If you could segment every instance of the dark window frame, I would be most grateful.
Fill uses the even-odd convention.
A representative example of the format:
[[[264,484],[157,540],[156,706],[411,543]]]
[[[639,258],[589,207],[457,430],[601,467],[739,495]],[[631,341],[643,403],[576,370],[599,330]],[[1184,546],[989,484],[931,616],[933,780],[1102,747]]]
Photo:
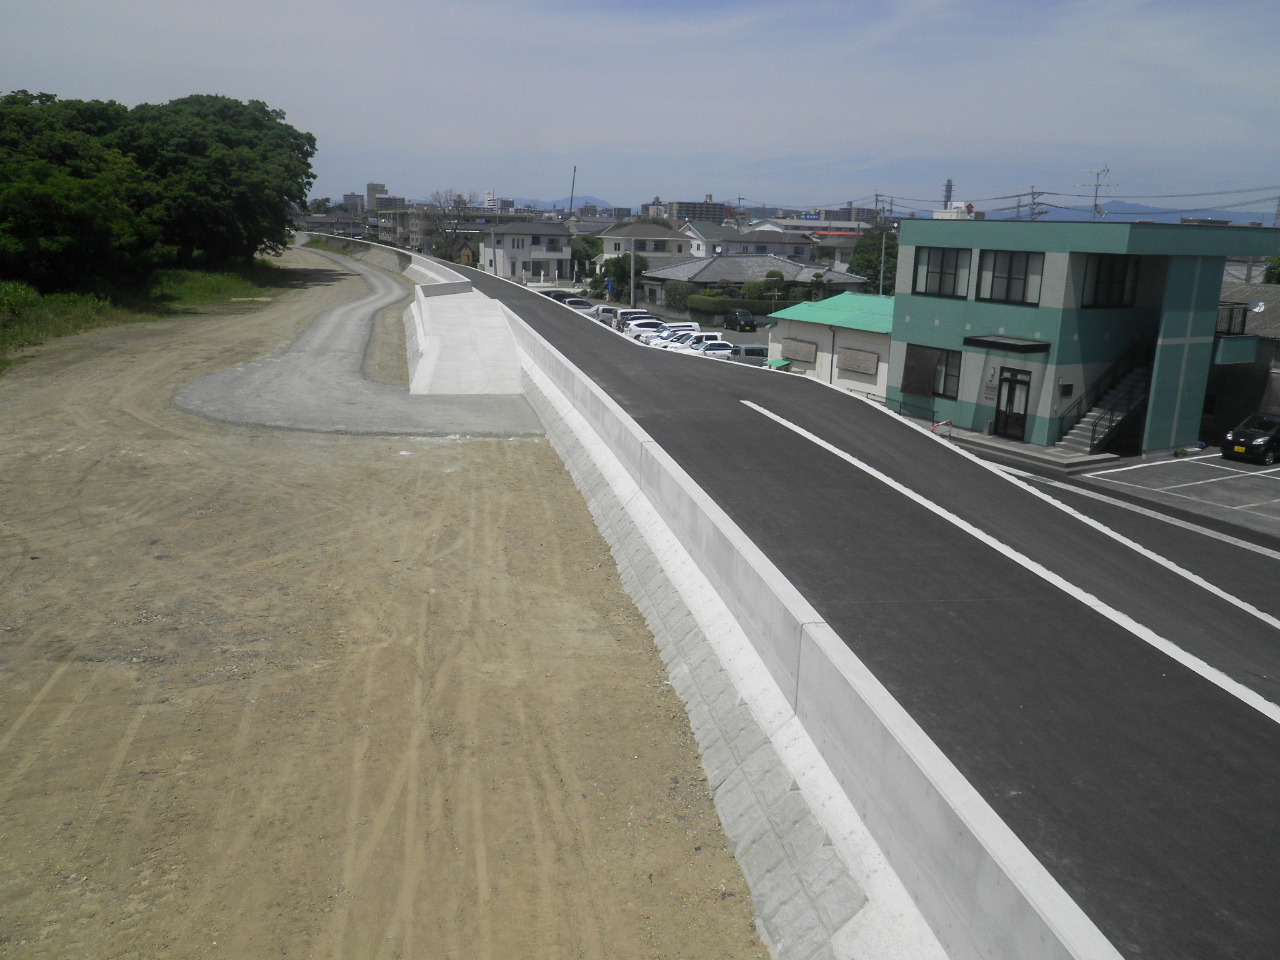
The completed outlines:
[[[967,300],[970,279],[971,251],[967,248],[927,247],[916,247],[912,292],[915,294]]]
[[[1004,250],[982,250],[979,259],[979,276],[975,299],[982,301],[1038,306],[1042,292],[1044,256],[1043,252]]]
[[[1139,266],[1139,260],[1136,256],[1120,254],[1086,254],[1082,308],[1127,308],[1135,305]]]

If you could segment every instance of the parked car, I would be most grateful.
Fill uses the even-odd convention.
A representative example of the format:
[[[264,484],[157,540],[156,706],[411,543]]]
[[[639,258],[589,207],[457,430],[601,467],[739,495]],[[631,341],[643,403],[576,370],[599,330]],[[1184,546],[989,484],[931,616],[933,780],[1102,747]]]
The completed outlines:
[[[551,290],[545,290],[537,291],[542,295],[562,303],[567,299],[576,297],[571,291],[556,289]]]
[[[757,327],[757,321],[750,311],[740,308],[729,308],[724,317],[723,325],[725,329],[739,331],[755,331]]]
[[[634,319],[651,316],[646,310],[635,308],[620,308],[615,310],[615,315],[613,323],[616,329],[623,329],[626,323]]]
[[[662,326],[647,334],[640,334],[636,337],[646,344],[664,334],[673,334],[684,332],[698,332],[702,329],[697,322],[678,321],[661,324]]]
[[[688,351],[700,344],[708,341],[721,339],[718,334],[710,332],[694,332],[674,338],[665,344],[665,349]]]
[[[596,306],[586,299],[574,297],[570,297],[560,301],[564,305],[583,313],[592,314]]]
[[[595,307],[592,314],[594,318],[611,325],[618,308],[610,305],[600,305]]]
[[[768,358],[768,344],[736,344],[726,359],[737,362],[758,366],[762,366]]]
[[[663,322],[655,318],[642,317],[629,322],[622,332],[629,337],[636,338],[639,334],[651,332],[663,326]]]
[[[689,348],[688,352],[701,356],[723,359],[728,359],[734,345],[728,341],[717,338],[701,342]]]
[[[1249,459],[1267,465],[1274,463],[1280,450],[1280,415],[1272,414],[1254,413],[1239,425],[1226,433],[1222,447],[1222,457],[1227,458]]]

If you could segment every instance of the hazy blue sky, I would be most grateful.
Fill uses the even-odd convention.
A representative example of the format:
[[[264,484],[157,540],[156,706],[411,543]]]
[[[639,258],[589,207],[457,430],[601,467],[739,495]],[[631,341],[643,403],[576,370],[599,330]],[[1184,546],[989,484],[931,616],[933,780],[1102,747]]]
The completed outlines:
[[[265,101],[318,139],[314,195],[337,197],[375,180],[412,199],[447,189],[551,200],[567,196],[576,163],[576,193],[630,206],[652,199],[746,199],[778,205],[827,206],[880,194],[930,201],[954,178],[957,200],[980,200],[1030,189],[1075,192],[1106,164],[1115,198],[1260,188],[1280,183],[1280,22],[1274,0],[510,0],[186,0],[13,0],[0,13],[0,87],[135,105],[205,92]]]

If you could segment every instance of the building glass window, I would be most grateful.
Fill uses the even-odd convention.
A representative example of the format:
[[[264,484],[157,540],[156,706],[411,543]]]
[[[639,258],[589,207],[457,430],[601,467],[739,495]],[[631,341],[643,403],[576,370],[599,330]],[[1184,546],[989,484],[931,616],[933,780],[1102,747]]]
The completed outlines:
[[[977,299],[1010,303],[1037,305],[1040,299],[1044,253],[986,250],[981,252]]]
[[[1131,307],[1135,303],[1138,271],[1138,257],[1110,254],[1091,254],[1086,257],[1084,295],[1082,301],[1083,307]]]
[[[907,343],[901,390],[907,393],[953,399],[958,398],[962,352]]]
[[[652,252],[666,252],[666,241],[656,240],[652,242]]]
[[[936,296],[964,298],[968,295],[970,260],[970,249],[918,247],[916,251],[913,293]]]

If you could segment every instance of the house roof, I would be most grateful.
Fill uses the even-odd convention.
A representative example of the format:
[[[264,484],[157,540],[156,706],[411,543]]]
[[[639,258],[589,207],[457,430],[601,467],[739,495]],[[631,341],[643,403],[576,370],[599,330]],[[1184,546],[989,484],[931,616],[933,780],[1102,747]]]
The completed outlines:
[[[632,223],[618,226],[605,231],[601,236],[610,238],[617,237],[640,239],[681,239],[687,236],[676,230],[651,223]]]
[[[1224,283],[1220,296],[1220,301],[1226,303],[1261,303],[1261,307],[1257,312],[1251,311],[1246,315],[1245,334],[1272,339],[1280,339],[1280,285],[1272,284],[1240,283]]]
[[[882,296],[845,292],[820,301],[802,303],[771,313],[770,317],[878,333],[888,334],[892,331],[894,298]]]
[[[705,240],[726,239],[739,236],[741,231],[735,226],[703,221],[689,221],[681,226],[680,231],[689,235],[698,237]]]
[[[736,242],[785,244],[789,245],[806,244],[812,244],[816,242],[806,234],[786,232],[777,230],[761,229],[738,234],[726,238]]]
[[[770,271],[780,271],[787,282],[806,282],[817,276],[836,285],[849,286],[865,282],[866,278],[854,274],[838,272],[818,265],[804,265],[773,254],[742,254],[688,259],[646,271],[643,277],[661,280],[680,280],[701,283],[739,283],[765,280]]]
[[[488,234],[508,234],[554,236],[571,236],[571,231],[563,224],[551,221],[534,221],[532,222],[514,222],[485,228],[482,232]]]

